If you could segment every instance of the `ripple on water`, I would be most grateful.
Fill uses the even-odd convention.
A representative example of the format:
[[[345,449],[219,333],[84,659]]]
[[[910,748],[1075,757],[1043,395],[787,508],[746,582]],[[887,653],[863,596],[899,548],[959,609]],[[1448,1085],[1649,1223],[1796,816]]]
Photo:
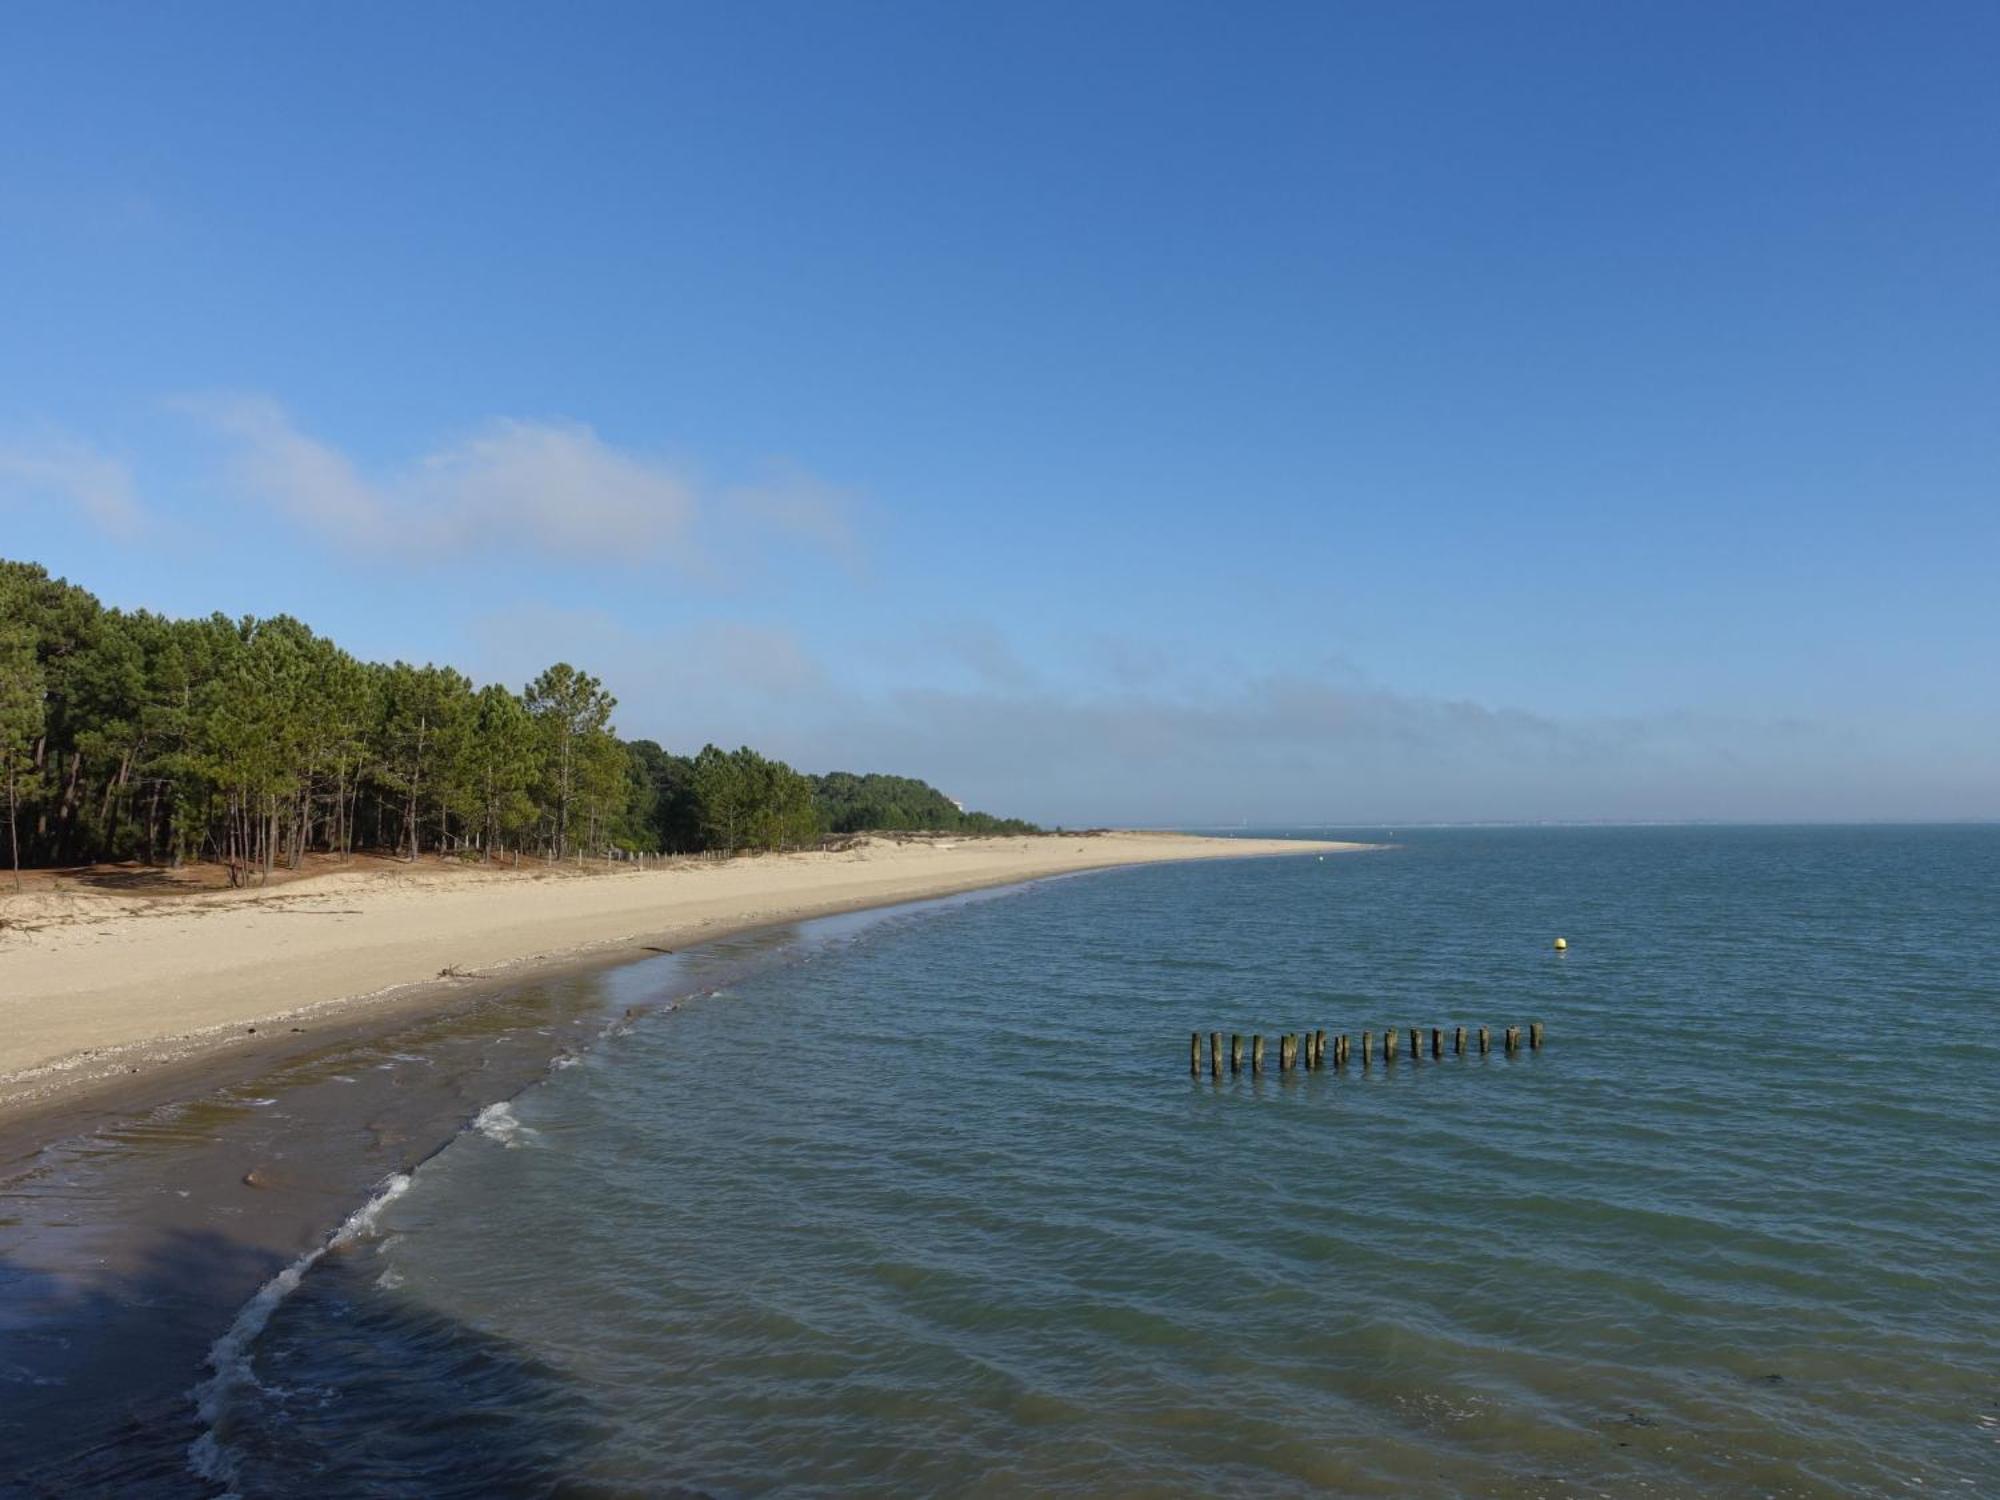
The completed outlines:
[[[882,921],[672,1012],[637,1015],[578,1067],[479,1117],[477,1148],[446,1151],[381,1218],[395,1236],[314,1268],[256,1343],[260,1379],[313,1398],[241,1416],[243,1473],[273,1492],[305,1473],[461,1494],[498,1473],[722,1495],[827,1487],[961,1494],[1838,1494],[1998,1492],[2000,1270],[1992,1256],[2000,1113],[1990,1081],[2000,950],[1987,905],[2000,876],[2000,830],[1465,830],[1404,835],[1387,855],[1133,870]],[[1544,1053],[1418,1060],[1287,1079],[1187,1077],[1185,1034],[1490,1024],[1549,1023]]]

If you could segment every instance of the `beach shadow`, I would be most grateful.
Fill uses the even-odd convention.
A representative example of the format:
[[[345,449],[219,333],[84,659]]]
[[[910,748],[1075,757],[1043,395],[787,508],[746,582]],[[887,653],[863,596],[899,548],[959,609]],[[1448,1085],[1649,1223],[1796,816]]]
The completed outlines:
[[[74,883],[88,888],[118,892],[157,892],[186,894],[199,892],[205,888],[202,884],[166,867],[135,866],[122,868],[94,869],[76,873],[71,876]]]
[[[571,1380],[524,1349],[383,1286],[378,1258],[365,1249],[325,1255],[278,1308],[252,1348],[255,1379],[231,1388],[218,1426],[235,1492],[244,1496],[607,1497],[642,1493],[638,1487],[598,1482],[589,1473],[606,1425]],[[111,1496],[214,1497],[226,1487],[191,1470],[188,1452],[205,1431],[189,1392],[210,1374],[206,1350],[250,1294],[283,1267],[212,1232],[181,1235],[137,1270],[78,1287],[68,1278],[0,1263],[0,1498],[18,1500]]]

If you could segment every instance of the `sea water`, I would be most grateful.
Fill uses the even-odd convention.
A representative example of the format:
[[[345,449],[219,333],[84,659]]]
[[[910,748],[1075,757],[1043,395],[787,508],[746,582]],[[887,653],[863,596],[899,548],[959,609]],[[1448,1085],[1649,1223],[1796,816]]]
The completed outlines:
[[[231,1378],[203,1385],[207,1472],[244,1495],[1760,1495],[2000,1494],[2000,829],[1669,829],[1362,831],[1382,852],[1134,868],[826,926],[779,961],[669,1010],[639,1015],[424,1163],[260,1316]],[[1190,1032],[1266,1037],[1265,1073],[1189,1076]],[[1356,1038],[1346,1068],[1280,1075],[1276,1036],[1315,1028]],[[678,978],[675,957],[606,976],[612,1010]],[[1423,1056],[1382,1063],[1381,1033],[1425,1027]],[[1507,1055],[1502,1028],[1540,1021],[1546,1045]],[[1451,1052],[1454,1026],[1492,1027],[1493,1051]]]

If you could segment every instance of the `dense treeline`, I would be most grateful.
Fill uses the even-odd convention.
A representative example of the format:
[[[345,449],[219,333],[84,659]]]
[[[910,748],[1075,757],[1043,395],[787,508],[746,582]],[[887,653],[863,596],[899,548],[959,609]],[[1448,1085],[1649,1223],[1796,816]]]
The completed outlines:
[[[359,849],[499,855],[774,849],[811,843],[827,830],[932,827],[968,831],[1027,831],[1028,825],[965,813],[924,783],[894,777],[807,776],[747,748],[676,757],[650,741],[622,742],[610,722],[616,701],[593,676],[559,662],[516,694],[499,685],[477,686],[452,668],[362,662],[291,617],[177,619],[105,608],[91,595],[31,564],[0,560],[0,767],[12,867],[134,859],[156,864],[218,859],[237,883],[317,852],[343,854]]]
[[[921,780],[891,775],[836,772],[815,779],[814,795],[830,830],[837,832],[868,830],[939,830],[972,833],[1029,833],[1038,831],[1035,826],[1018,819],[1000,819],[981,812],[966,812],[942,793]]]

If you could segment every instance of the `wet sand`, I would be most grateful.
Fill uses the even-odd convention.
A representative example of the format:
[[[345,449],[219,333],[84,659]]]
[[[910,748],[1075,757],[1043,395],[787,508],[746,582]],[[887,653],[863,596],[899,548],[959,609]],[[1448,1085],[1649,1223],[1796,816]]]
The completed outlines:
[[[483,1119],[506,1121],[499,1107],[557,1067],[582,1065],[594,1046],[653,1011],[709,996],[744,974],[802,960],[881,921],[912,917],[950,901],[1006,898],[986,891],[928,903],[747,930],[670,955],[585,966],[508,985],[451,1009],[315,1043],[192,1099],[98,1120],[94,1128],[17,1156],[0,1179],[0,1497],[120,1493],[211,1495],[215,1489],[187,1468],[187,1450],[203,1430],[190,1392],[207,1374],[209,1349],[261,1286],[321,1248],[350,1214]]]

